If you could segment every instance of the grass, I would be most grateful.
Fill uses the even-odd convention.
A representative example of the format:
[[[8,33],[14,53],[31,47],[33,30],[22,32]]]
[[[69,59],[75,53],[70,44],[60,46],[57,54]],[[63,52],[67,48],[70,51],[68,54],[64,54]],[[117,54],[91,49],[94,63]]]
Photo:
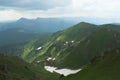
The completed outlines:
[[[120,49],[120,48],[117,48],[113,50],[108,52],[105,52],[106,55],[103,57],[97,58],[95,58],[99,60],[94,60],[94,64],[92,63],[88,66],[84,68],[83,69],[83,70],[76,74],[72,75],[69,76],[63,79],[64,80],[119,80],[120,78],[120,51],[119,53]]]
[[[60,77],[59,76],[59,75],[55,73],[53,74],[48,72],[41,66],[37,64],[30,64],[19,58],[14,56],[10,56],[0,55],[0,80],[49,80],[47,79],[51,80],[55,80]]]

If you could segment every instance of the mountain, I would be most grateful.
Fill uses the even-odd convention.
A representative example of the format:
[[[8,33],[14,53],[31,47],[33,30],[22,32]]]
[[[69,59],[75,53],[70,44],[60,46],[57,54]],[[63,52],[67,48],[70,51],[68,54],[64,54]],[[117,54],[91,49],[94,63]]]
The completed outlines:
[[[0,46],[2,46],[14,44],[23,43],[28,41],[31,40],[46,36],[50,34],[51,33],[38,33],[32,32],[28,30],[21,28],[12,28],[8,29],[5,30],[1,31],[0,32],[0,39],[1,37],[0,42]]]
[[[80,23],[72,27],[62,31],[58,36],[54,38],[55,39],[46,44],[42,50],[40,50],[40,51],[33,62],[39,61],[43,61],[50,57],[57,59],[55,61],[51,61],[47,64],[57,66],[61,68],[66,68],[77,69],[83,66],[84,65],[89,64],[92,58],[94,58],[96,56],[103,56],[105,51],[108,51],[112,49],[118,45],[120,44],[120,26],[116,25],[109,24],[101,25],[96,25],[83,22]]]
[[[53,74],[48,72],[42,67],[36,64],[30,64],[17,57],[13,56],[1,55],[0,53],[0,80],[49,80],[47,79],[51,80],[55,80],[60,77],[58,76],[60,75],[53,73]]]
[[[45,43],[49,42],[50,39],[51,41],[51,36],[49,35],[43,35],[45,36],[40,36],[36,38],[35,39],[32,35],[31,38],[32,36],[32,40],[28,40],[27,42],[20,43],[5,45],[0,47],[0,52],[5,54],[6,53],[8,55],[17,56],[22,57],[22,58],[27,60],[28,62],[29,58],[28,58],[30,54],[31,55],[32,55],[30,58],[33,58],[35,54],[39,53],[38,52],[37,48],[44,45]]]
[[[84,22],[80,22],[80,23],[73,26],[69,28],[62,31],[57,32],[52,35],[48,37],[44,37],[37,39],[34,40],[34,39],[27,42],[23,44],[12,45],[8,45],[0,48],[1,52],[11,54],[17,55],[16,54],[20,56],[25,60],[29,62],[33,62],[35,63],[38,61],[47,61],[45,60],[49,57],[55,58],[55,61],[50,61],[49,60],[48,65],[52,65],[57,66],[60,68],[65,68],[76,69],[80,68],[84,65],[89,64],[91,60],[92,59],[97,56],[103,56],[105,51],[108,51],[120,44],[120,26],[118,25],[111,24],[97,25],[92,24]],[[45,44],[42,44],[43,43]],[[39,48],[41,49],[38,49]]]
[[[6,24],[5,23],[2,27],[3,31],[4,29],[15,28],[20,28],[28,30],[34,32],[41,32],[39,33],[46,32],[55,32],[61,30],[62,30],[71,26],[77,23],[78,22],[73,22],[69,20],[65,20],[61,18],[44,18],[30,19],[22,18],[18,20],[17,21]]]
[[[42,68],[46,65],[49,66],[54,66],[59,68],[78,69],[82,68],[82,71],[81,71],[76,74],[65,77],[63,77],[63,80],[107,80],[107,79],[111,80],[115,79],[118,80],[120,79],[119,74],[119,69],[120,64],[119,66],[120,59],[119,61],[120,51],[120,46],[119,48],[120,42],[120,26],[118,25],[111,24],[97,25],[89,23],[83,22],[81,22],[71,27],[61,31],[56,32],[51,35],[46,35],[48,36],[41,37],[34,39],[28,41],[23,43],[7,45],[0,47],[0,51],[3,53],[6,53],[10,55],[15,55],[20,57],[24,60],[28,62],[30,62],[26,64],[33,66],[36,65],[41,68],[40,69],[36,75],[40,75],[41,71],[45,69]],[[52,80],[57,80],[61,77],[55,73],[54,74],[50,74],[45,72],[45,74],[40,76],[45,79],[41,79],[44,80],[45,80],[49,78]],[[46,75],[51,75],[47,77],[45,77],[43,76]],[[48,58],[51,58],[49,61]],[[2,60],[0,61],[4,61],[6,60]],[[31,68],[29,69],[33,69],[35,68]],[[37,72],[36,69],[35,72]]]
[[[3,27],[4,23],[0,23],[0,32],[2,29],[2,25]]]
[[[18,20],[13,22],[5,23],[0,23],[0,46],[2,46],[14,44],[23,43],[27,41],[39,38],[50,34],[57,31],[62,30],[71,26],[77,22],[73,22],[69,20],[65,20],[61,18],[44,18],[30,19],[22,18]]]
[[[103,56],[105,51],[108,51],[114,48],[118,45],[120,44],[120,26],[118,25],[111,24],[97,25],[92,24],[84,22],[82,22],[70,28],[57,32],[52,35],[48,37],[38,39],[29,41],[23,45],[21,43],[21,46],[17,45],[18,47],[11,45],[11,47],[5,46],[1,48],[3,53],[23,53],[19,55],[25,60],[29,62],[33,62],[35,63],[38,61],[47,61],[45,60],[49,57],[55,58],[55,61],[50,61],[49,60],[48,65],[58,66],[60,68],[65,68],[76,69],[80,68],[85,65],[90,63],[91,59],[92,59],[97,56]],[[43,43],[45,44],[40,44]],[[43,42],[44,41],[46,42]]]
[[[119,47],[117,48],[116,48],[112,50],[108,51],[103,54],[106,54],[102,57],[98,57],[94,58],[91,62],[92,63],[83,68],[83,70],[76,74],[72,75],[69,76],[64,78],[63,80],[115,80],[113,79],[118,80],[120,79],[119,73],[120,75],[120,47]]]
[[[31,54],[30,52],[32,52],[36,53],[36,49],[41,46],[44,46],[40,44],[42,43],[40,42],[47,41],[45,42],[54,41],[54,39],[60,35],[62,35],[60,34],[64,32],[63,31],[61,31],[60,31],[55,33],[50,37],[54,38],[51,40],[49,37],[49,40],[46,36],[45,38],[47,39],[44,39],[44,37],[39,39],[35,39],[34,41],[34,39],[30,41],[29,41],[26,43],[22,45],[21,43],[19,44],[14,44],[8,45],[1,47],[1,49],[0,50],[4,53],[8,53],[6,54],[11,53],[9,54],[13,53],[11,54],[18,52],[19,53],[23,53],[23,56],[25,54],[29,54],[25,56],[27,56]],[[79,32],[79,28],[77,29],[76,28],[73,30],[74,32],[75,34]],[[71,27],[69,32],[69,29],[68,31],[64,31],[65,32],[68,32],[66,33],[65,34],[69,33],[74,34],[70,32],[72,31],[72,29]],[[66,37],[67,35],[66,39],[70,37],[71,35],[68,36],[67,34]],[[23,50],[23,45],[24,46],[27,46],[25,47],[24,48]],[[89,34],[89,32],[85,33],[88,34]],[[19,39],[20,38],[15,38],[15,39]],[[8,36],[11,32],[8,34],[7,34]],[[12,40],[13,42],[14,38],[13,36],[13,40]],[[74,31],[75,30],[78,30],[76,31],[78,32]],[[85,34],[82,35],[83,37],[84,35]],[[1,41],[6,41],[4,40],[3,40]],[[16,40],[14,41],[19,41],[17,40]],[[18,37],[20,37],[19,35]],[[78,37],[79,39],[79,36]],[[37,46],[38,45],[40,46]],[[33,56],[32,57],[33,59]]]

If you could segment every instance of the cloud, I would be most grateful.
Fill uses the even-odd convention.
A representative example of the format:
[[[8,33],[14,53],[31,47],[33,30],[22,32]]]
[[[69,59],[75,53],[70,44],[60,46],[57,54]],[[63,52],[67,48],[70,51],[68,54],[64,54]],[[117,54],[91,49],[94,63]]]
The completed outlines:
[[[94,18],[98,18],[103,19],[108,18],[115,20],[116,18],[116,20],[120,19],[120,4],[119,6],[120,0],[70,0],[72,1],[68,0],[61,1],[59,0],[33,0],[35,1],[31,0],[0,0],[0,5],[2,4],[2,7],[0,7],[0,20],[13,20],[17,19],[21,17],[32,18],[43,17],[41,18],[56,17],[77,17]],[[8,2],[8,4],[7,1],[12,1],[13,3]],[[1,3],[1,1],[2,1],[4,2]],[[45,9],[42,9],[43,8]]]
[[[53,8],[57,6],[67,6],[65,5],[70,4],[68,3],[72,1],[66,0],[63,1],[59,0],[0,0],[0,6],[7,7],[17,8],[28,9],[35,9],[33,10],[38,9],[44,9],[42,10],[46,9]]]
[[[91,17],[101,17],[99,18],[104,17],[108,18],[115,17],[113,18],[118,17],[116,18],[120,17],[120,8],[119,10],[120,4],[119,6],[120,0],[73,0],[73,12],[77,15],[75,16],[79,15],[78,16],[82,15],[80,16],[84,16],[88,17],[86,16]]]
[[[15,20],[22,17],[24,15],[20,14],[22,13],[14,10],[3,10],[1,11],[0,9],[0,21],[4,21]]]

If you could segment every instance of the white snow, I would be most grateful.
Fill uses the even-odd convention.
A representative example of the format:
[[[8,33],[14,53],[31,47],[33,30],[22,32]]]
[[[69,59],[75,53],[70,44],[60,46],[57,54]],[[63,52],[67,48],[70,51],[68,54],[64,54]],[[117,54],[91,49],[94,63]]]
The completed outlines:
[[[80,41],[76,42],[78,43],[82,42]]]
[[[67,41],[63,44],[66,45],[70,42]]]
[[[52,73],[55,72],[60,74],[64,74],[62,75],[67,76],[71,74],[75,74],[79,72],[80,71],[82,70],[80,69],[76,70],[66,69],[57,69],[57,67],[45,66],[45,69],[50,72]]]
[[[45,66],[44,68],[48,71],[52,73],[53,73],[56,68],[57,70],[57,67],[55,67]]]
[[[66,44],[68,44],[68,41],[66,41]]]
[[[54,61],[56,58],[51,59]]]
[[[43,47],[39,47],[35,50],[41,50],[42,48]]]
[[[36,63],[40,63],[40,61],[36,61]]]
[[[54,71],[60,74],[64,74],[62,75],[67,76],[71,74],[74,74],[80,71],[81,69],[76,70],[64,69],[59,69]]]
[[[70,41],[73,43],[74,43],[74,40]]]
[[[48,61],[52,60],[52,57],[48,57],[47,60]]]
[[[46,60],[48,61],[53,60],[53,61],[57,58],[48,57]]]

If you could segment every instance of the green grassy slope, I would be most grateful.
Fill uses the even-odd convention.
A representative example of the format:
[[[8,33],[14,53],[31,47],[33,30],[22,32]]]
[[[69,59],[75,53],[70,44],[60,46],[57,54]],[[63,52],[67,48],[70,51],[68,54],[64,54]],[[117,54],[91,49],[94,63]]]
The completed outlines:
[[[35,39],[22,43],[9,45],[4,46],[0,47],[0,52],[5,53],[8,55],[13,55],[22,57],[23,59],[29,62],[31,62],[32,61],[34,57],[39,51],[35,50],[39,47],[42,46],[46,43],[50,41],[51,39],[50,35],[46,35],[46,36]]]
[[[56,63],[59,66],[64,67],[75,68],[79,68],[79,67],[84,65],[88,63],[89,63],[89,62],[92,58],[96,56],[100,56],[104,55],[103,52],[107,50],[113,49],[117,45],[120,43],[119,40],[120,40],[119,36],[120,38],[120,33],[112,30],[113,31],[108,31],[108,30],[104,28],[100,28],[102,29],[99,29],[95,32],[89,36],[83,41],[80,41],[82,42],[78,44],[74,43],[72,44],[73,46],[68,47],[65,51],[67,52],[62,52],[60,56],[57,58]]]
[[[67,42],[71,43],[72,39],[73,40],[77,42],[79,42],[83,40],[89,35],[96,30],[97,26],[95,25],[83,22],[80,23],[76,25],[61,32],[55,34],[60,34],[54,37],[54,36],[53,34],[54,39],[53,40],[48,43],[50,44],[45,45],[44,49],[38,54],[43,54],[42,56],[40,55],[41,56],[38,55],[35,61],[41,60],[42,57],[42,61],[44,56],[45,60],[48,56],[56,57],[56,59],[59,55],[60,54],[64,52],[65,53],[66,51],[64,50],[67,50],[69,48],[69,44],[68,44],[65,46],[64,44]],[[66,54],[64,56],[68,54],[66,53]]]
[[[62,41],[60,42],[66,41],[70,41],[74,39],[75,40],[80,40],[85,37],[87,36],[97,28],[97,25],[92,24],[83,22],[82,22],[78,24],[73,26],[74,27],[71,27],[63,31],[63,32],[57,39],[57,41]]]
[[[63,79],[64,80],[120,80],[120,48],[116,48],[118,49],[111,50],[113,51],[105,52],[105,56],[104,57],[100,57],[93,60],[91,64],[92,65],[90,65],[87,67],[83,68],[83,70],[76,74],[72,75],[69,76]]]
[[[26,62],[21,59],[17,58],[19,57],[8,56],[0,55],[0,80],[49,80],[47,79],[51,80],[55,80],[60,76],[56,74],[52,74],[46,71],[45,70],[43,67],[39,66],[36,64],[30,64]]]
[[[51,36],[43,38],[30,41],[27,43],[20,46],[17,46],[18,47],[16,51],[16,46],[13,48],[11,50],[7,49],[1,49],[8,52],[5,53],[9,53],[9,50],[12,54],[12,50],[16,52],[13,53],[19,52],[17,53],[22,53],[20,56],[25,60],[29,62],[46,61],[47,58],[49,57],[56,58],[56,60],[54,61],[49,61],[48,64],[50,65],[59,66],[60,68],[64,68],[64,67],[68,68],[72,68],[77,69],[81,67],[86,64],[90,63],[90,61],[93,57],[98,56],[103,56],[103,52],[107,50],[113,49],[115,47],[120,43],[120,26],[116,25],[109,24],[101,25],[96,25],[83,22],[80,23],[72,27],[62,31],[55,33]],[[41,46],[43,48],[40,50],[36,50],[36,49]]]
[[[0,74],[1,79],[6,79],[8,80],[8,78],[11,80],[31,80],[35,79],[42,80],[57,80],[60,76],[56,74],[51,74],[43,69],[43,66],[38,65],[40,64],[34,64],[37,63],[41,63],[42,65],[46,63],[48,65],[56,66],[60,68],[66,68],[77,69],[82,67],[83,69],[82,71],[74,75],[70,75],[70,76],[63,78],[66,80],[114,80],[112,79],[118,80],[120,79],[119,74],[119,70],[120,64],[119,66],[120,58],[120,48],[111,51],[110,50],[115,48],[120,45],[120,26],[116,25],[107,24],[105,25],[95,25],[83,22],[72,27],[62,31],[55,33],[51,36],[46,37],[38,39],[32,40],[27,43],[10,47],[2,49],[1,49],[4,53],[4,51],[12,53],[12,49],[14,53],[20,53],[21,58],[29,62],[33,62],[33,64],[29,64],[20,59],[19,59],[15,57],[2,56],[0,62],[1,67],[0,72],[1,76]],[[55,60],[51,60],[49,61],[45,60],[49,57],[56,58]],[[41,46],[43,48],[40,50],[35,50],[39,47]],[[106,51],[110,51],[110,52],[106,52]],[[9,68],[7,67],[10,66]]]
[[[98,56],[102,56],[104,51],[112,49],[117,46],[120,42],[120,26],[112,25],[108,24],[104,25],[100,25],[100,26],[87,23],[82,22],[72,27],[65,30],[57,37],[56,37],[54,41],[49,42],[49,45],[45,46],[46,48],[42,50],[39,54],[43,54],[42,56],[40,55],[40,56],[38,55],[35,61],[41,60],[41,57],[43,61],[43,57],[44,57],[44,61],[48,56],[54,57],[57,59],[53,62],[51,60],[51,63],[55,63],[53,65],[55,66],[71,68],[75,68],[73,69],[79,68],[86,64],[88,64],[93,57]]]

